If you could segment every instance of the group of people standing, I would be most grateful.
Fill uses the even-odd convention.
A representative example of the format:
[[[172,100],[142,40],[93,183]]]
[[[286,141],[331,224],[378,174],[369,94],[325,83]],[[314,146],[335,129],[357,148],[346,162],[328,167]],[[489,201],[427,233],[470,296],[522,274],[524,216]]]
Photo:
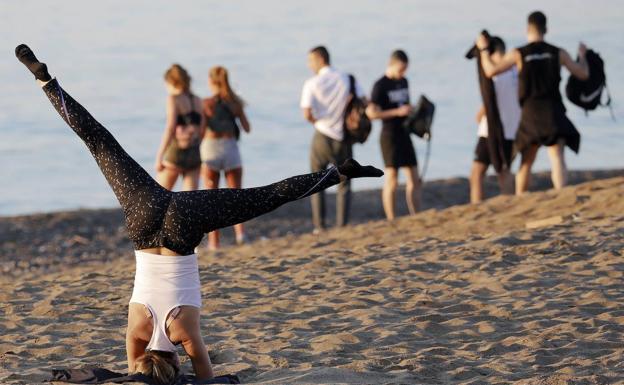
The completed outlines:
[[[166,125],[156,157],[155,166],[157,173],[157,180],[165,189],[172,190],[178,180],[182,178],[182,190],[187,191],[198,190],[200,175],[206,189],[218,188],[222,171],[228,188],[242,188],[242,162],[237,142],[241,131],[250,132],[251,127],[244,111],[244,102],[232,89],[229,82],[228,72],[222,65],[209,69],[208,84],[212,96],[202,100],[191,91],[191,78],[186,70],[178,64],[174,64],[165,72],[164,79],[168,94],[166,106]],[[236,243],[244,243],[245,239],[243,224],[235,224]],[[210,249],[219,248],[219,233],[215,231],[208,235]]]
[[[481,202],[484,196],[483,181],[488,168],[491,164],[497,173],[501,194],[514,193],[514,181],[511,166],[516,153],[521,154],[521,163],[515,179],[515,194],[520,195],[528,191],[532,167],[540,146],[546,146],[550,160],[553,187],[558,190],[567,184],[567,170],[564,154],[565,146],[578,153],[580,142],[580,134],[566,115],[566,110],[559,90],[562,66],[568,69],[571,75],[581,80],[589,79],[589,69],[585,56],[587,48],[580,42],[576,61],[563,49],[545,42],[547,19],[541,11],[529,14],[527,28],[528,45],[507,51],[503,38],[483,33],[478,36],[475,47],[483,103],[477,114],[478,137],[470,179],[470,199],[472,203]],[[360,86],[351,75],[341,72],[330,65],[330,56],[326,47],[320,46],[309,50],[308,65],[315,75],[304,83],[300,105],[304,116],[315,128],[310,155],[311,171],[323,170],[329,163],[338,164],[351,156],[353,143],[345,133],[344,124],[345,105],[354,97],[367,99],[366,114],[370,120],[382,120],[382,128],[379,139],[384,165],[385,182],[382,191],[382,201],[387,220],[395,218],[395,201],[399,169],[406,175],[405,187],[407,206],[410,214],[417,213],[421,204],[421,181],[418,173],[416,153],[408,131],[403,124],[411,111],[409,85],[405,75],[409,61],[403,49],[392,52],[384,75],[376,81],[368,99]],[[350,188],[348,181],[338,187],[336,202],[336,226],[347,224],[350,200]],[[315,231],[321,231],[325,226],[325,209],[323,192],[312,197],[312,214]]]
[[[405,76],[409,61],[406,53],[402,50],[395,50],[391,55],[384,75],[376,81],[369,99],[353,76],[338,70],[331,65],[329,51],[322,45],[310,50],[308,56],[308,65],[315,75],[304,83],[300,104],[304,118],[312,124],[315,130],[310,151],[310,165],[313,172],[323,170],[330,164],[340,164],[343,160],[351,157],[354,143],[345,132],[344,123],[345,109],[350,99],[355,97],[369,100],[366,112],[369,120],[382,120],[382,130],[380,136],[380,144],[384,162],[385,181],[382,194],[382,202],[387,219],[392,220],[395,216],[395,198],[398,182],[398,173],[401,169],[406,175],[406,194],[407,206],[410,214],[416,213],[420,206],[420,179],[418,175],[416,154],[409,133],[402,125],[412,109],[408,82]],[[348,221],[351,190],[348,180],[339,185],[336,197],[336,226],[344,226]],[[325,227],[325,207],[324,191],[312,196],[312,215],[315,232],[321,232]]]
[[[511,168],[514,152],[521,154],[521,164],[515,179],[515,191],[518,196],[525,193],[529,187],[532,166],[540,146],[546,146],[551,165],[551,177],[554,189],[560,189],[567,184],[567,170],[564,155],[566,145],[575,152],[579,152],[580,134],[566,115],[566,111],[559,88],[561,79],[561,66],[567,68],[571,75],[581,80],[589,79],[589,69],[586,59],[587,48],[583,43],[579,44],[577,61],[573,60],[566,50],[545,42],[544,37],[547,31],[547,18],[541,11],[530,13],[527,22],[527,45],[506,52],[504,40],[481,32],[476,41],[478,67],[483,103],[477,115],[479,139],[476,148],[470,181],[471,191],[471,202],[476,203],[483,199],[483,178],[489,165],[494,165],[502,193],[512,193],[514,189]],[[488,82],[494,87],[488,88]]]
[[[227,188],[240,188],[242,184],[242,162],[237,142],[242,130],[248,133],[251,127],[244,110],[246,103],[231,89],[227,70],[219,65],[209,70],[208,85],[213,95],[202,100],[191,91],[191,78],[186,70],[178,64],[174,64],[165,73],[164,78],[168,94],[166,106],[166,125],[156,157],[157,180],[164,188],[172,190],[178,180],[182,179],[182,191],[198,190],[200,177],[206,189],[219,188],[220,173],[224,172]],[[416,213],[420,206],[420,182],[415,151],[408,132],[402,128],[403,121],[411,111],[408,83],[405,75],[408,65],[408,55],[400,49],[391,54],[385,73],[373,87],[365,114],[372,120],[377,119],[383,121],[380,139],[386,174],[382,198],[387,219],[395,218],[395,196],[398,184],[398,173],[401,169],[407,178],[406,189],[407,206],[410,213]],[[344,115],[346,106],[351,97],[368,98],[355,78],[351,84],[350,75],[331,67],[329,51],[323,45],[309,50],[308,65],[315,75],[305,82],[300,103],[305,119],[313,124],[315,131],[311,145],[310,164],[312,173],[322,171],[332,165],[339,165],[353,156],[353,143],[344,132]],[[351,197],[350,179],[338,185],[336,224],[341,227],[347,224]],[[314,232],[320,232],[326,227],[324,191],[311,197]],[[237,244],[245,243],[244,224],[235,224],[234,228]],[[216,231],[208,234],[209,249],[219,248],[219,235]]]
[[[577,62],[565,50],[544,42],[547,16],[538,11],[529,14],[527,30],[528,45],[507,51],[503,38],[480,34],[475,44],[483,103],[477,114],[478,137],[470,179],[470,201],[478,204],[483,198],[483,179],[490,164],[496,169],[501,193],[510,194],[514,193],[514,179],[510,168],[516,153],[521,154],[521,164],[515,179],[515,192],[519,195],[528,190],[532,165],[540,146],[546,146],[551,163],[553,186],[558,189],[566,185],[565,145],[578,153],[580,134],[566,116],[559,88],[561,66],[565,67],[578,79],[587,79],[589,72],[585,57],[586,47],[580,43]],[[308,66],[315,75],[303,83],[300,104],[304,118],[314,126],[310,152],[310,165],[312,173],[324,170],[330,165],[337,165],[352,157],[354,144],[345,129],[345,110],[352,97],[365,100],[367,119],[382,121],[379,141],[384,164],[385,180],[382,191],[382,203],[387,220],[395,219],[395,200],[400,170],[405,176],[406,203],[410,214],[416,213],[421,205],[421,182],[418,171],[416,154],[409,132],[403,124],[411,111],[409,82],[405,77],[409,62],[407,54],[401,49],[392,52],[384,73],[373,85],[371,92],[367,95],[353,75],[340,71],[331,65],[330,54],[325,46],[316,46],[308,52]],[[230,87],[227,69],[219,66],[210,69],[208,83],[213,96],[202,100],[193,94],[190,87],[190,75],[176,63],[164,74],[169,94],[167,101],[167,122],[156,160],[159,184],[170,190],[181,176],[184,190],[196,190],[201,175],[206,189],[219,188],[220,173],[224,171],[227,187],[241,188],[242,164],[237,142],[241,129],[250,132],[250,125],[244,111],[244,102]],[[348,223],[351,198],[350,180],[338,185],[336,197],[336,226],[344,226]],[[315,233],[321,232],[326,226],[325,194],[321,191],[311,197],[312,217]],[[243,225],[238,224],[234,227],[237,243],[243,243],[245,239]],[[218,233],[210,233],[209,248],[219,247]]]

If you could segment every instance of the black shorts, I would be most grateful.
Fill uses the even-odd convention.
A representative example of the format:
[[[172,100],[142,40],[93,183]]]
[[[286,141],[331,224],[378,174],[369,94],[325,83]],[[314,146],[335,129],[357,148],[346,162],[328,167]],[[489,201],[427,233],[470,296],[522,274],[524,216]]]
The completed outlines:
[[[401,128],[402,129],[382,129],[380,137],[380,143],[385,167],[391,167],[395,168],[404,167],[413,167],[417,166],[417,162],[416,155],[409,133]]]
[[[574,125],[566,115],[566,111],[564,106],[561,101],[543,100],[528,100],[523,103],[521,117],[516,138],[516,146],[520,152],[524,152],[531,145],[551,146],[564,139],[566,145],[576,153],[578,153],[580,145],[580,134]]]
[[[482,163],[488,166],[491,164],[490,156],[488,148],[487,137],[479,137],[478,142],[475,149],[475,154],[474,161]],[[513,147],[514,141],[510,140],[503,140],[503,155],[506,162],[509,166],[511,164],[512,158]]]

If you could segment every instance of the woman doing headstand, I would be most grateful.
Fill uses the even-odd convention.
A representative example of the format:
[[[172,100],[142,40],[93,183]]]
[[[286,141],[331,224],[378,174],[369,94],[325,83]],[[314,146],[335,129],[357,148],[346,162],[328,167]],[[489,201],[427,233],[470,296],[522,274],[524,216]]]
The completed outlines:
[[[123,210],[129,237],[134,244],[137,264],[133,294],[130,301],[126,342],[129,370],[149,375],[163,384],[173,381],[179,369],[175,345],[181,344],[191,360],[196,376],[200,379],[211,378],[213,374],[211,364],[200,331],[200,314],[201,298],[197,259],[194,249],[208,232],[243,222],[273,210],[288,202],[303,198],[334,185],[347,178],[366,177],[380,177],[383,172],[371,166],[362,166],[352,159],[339,166],[324,171],[292,177],[266,186],[247,189],[217,189],[194,191],[172,192],[159,185],[134,159],[129,156],[110,133],[90,115],[88,111],[63,90],[56,79],[51,78],[44,63],[39,62],[28,46],[22,44],[16,48],[16,56],[35,76],[52,104],[64,120],[85,143],[115,194]]]

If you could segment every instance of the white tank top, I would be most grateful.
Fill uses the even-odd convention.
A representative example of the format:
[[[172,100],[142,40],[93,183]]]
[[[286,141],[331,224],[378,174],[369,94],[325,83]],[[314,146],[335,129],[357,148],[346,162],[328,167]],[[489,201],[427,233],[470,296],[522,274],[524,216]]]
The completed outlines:
[[[199,278],[197,256],[196,254],[184,256],[163,256],[135,250],[136,260],[136,270],[133,293],[129,303],[141,303],[151,311],[153,323],[153,331],[147,350],[158,350],[175,352],[176,348],[166,335],[166,323],[168,314],[177,307],[184,305],[200,308],[201,304],[200,282]]]
[[[504,135],[505,139],[510,140],[514,140],[516,135],[521,115],[521,110],[518,97],[518,73],[515,66],[510,69],[492,78],[494,85],[498,110],[503,127]],[[488,137],[488,131],[487,120],[484,116],[479,124],[478,135],[481,137]]]

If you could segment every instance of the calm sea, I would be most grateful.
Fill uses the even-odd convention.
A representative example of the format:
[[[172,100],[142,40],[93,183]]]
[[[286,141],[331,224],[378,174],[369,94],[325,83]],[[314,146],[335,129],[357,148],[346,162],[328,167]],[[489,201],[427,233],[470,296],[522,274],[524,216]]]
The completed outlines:
[[[265,184],[290,175],[309,171],[308,149],[313,130],[303,119],[298,107],[301,85],[311,75],[306,66],[307,49],[319,44],[328,45],[335,67],[353,73],[368,91],[382,73],[390,51],[399,47],[407,51],[411,60],[408,75],[413,100],[423,92],[437,104],[431,160],[426,179],[468,175],[476,138],[475,113],[480,103],[475,74],[475,64],[462,56],[482,27],[503,37],[511,47],[524,43],[525,19],[530,10],[541,9],[549,16],[549,40],[575,53],[579,39],[596,48],[606,60],[608,78],[618,122],[612,121],[607,109],[586,115],[571,105],[568,113],[583,134],[580,155],[568,154],[568,165],[574,169],[624,167],[624,70],[624,2],[618,0],[496,1],[177,1],[71,1],[57,2],[7,1],[0,4],[0,72],[2,88],[0,103],[0,216],[83,207],[114,207],[117,202],[85,147],[60,119],[31,77],[13,57],[13,48],[21,42],[29,43],[71,94],[84,104],[118,139],[124,148],[150,171],[164,125],[165,90],[162,79],[165,68],[177,61],[192,73],[194,92],[205,97],[208,92],[206,83],[208,67],[219,64],[228,67],[234,87],[246,99],[253,131],[240,142],[245,165],[244,186]],[[371,140],[355,149],[356,158],[366,163],[381,165],[377,124]],[[355,189],[380,187],[382,180],[356,180]],[[546,154],[541,152],[536,169],[548,168]],[[425,143],[417,141],[417,151],[422,161]]]

